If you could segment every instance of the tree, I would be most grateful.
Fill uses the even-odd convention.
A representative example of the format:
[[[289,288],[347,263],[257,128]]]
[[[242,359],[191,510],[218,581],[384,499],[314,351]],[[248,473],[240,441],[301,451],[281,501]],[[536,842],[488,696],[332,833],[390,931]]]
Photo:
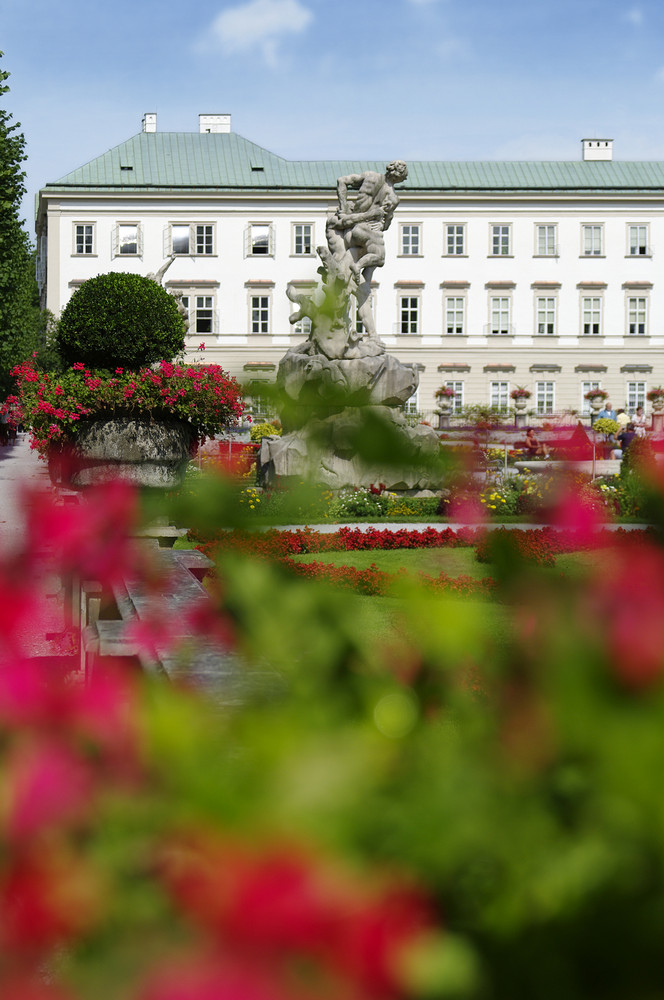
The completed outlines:
[[[0,107],[0,401],[14,388],[10,370],[39,347],[44,328],[44,320],[39,309],[37,285],[35,279],[34,254],[28,235],[23,228],[19,217],[20,203],[25,191],[23,164],[25,157],[25,139],[20,130],[20,123],[13,123],[11,114]],[[0,96],[10,91],[6,83],[9,72],[0,69]]]

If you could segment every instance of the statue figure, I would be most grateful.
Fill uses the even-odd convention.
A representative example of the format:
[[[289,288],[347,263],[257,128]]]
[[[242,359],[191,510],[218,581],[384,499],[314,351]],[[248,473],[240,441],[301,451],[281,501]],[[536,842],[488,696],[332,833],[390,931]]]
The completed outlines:
[[[385,249],[383,233],[388,229],[399,201],[393,185],[405,180],[408,173],[406,163],[396,160],[388,164],[384,174],[368,171],[339,178],[337,182],[338,212],[328,218],[328,230],[338,230],[342,236],[345,246],[349,251],[356,247],[361,254],[348,265],[359,285],[365,268],[381,266],[385,263]],[[358,188],[358,194],[353,205],[349,205],[348,188]]]
[[[370,469],[353,452],[351,443],[369,409],[393,427],[404,442],[409,441],[419,456],[438,447],[437,435],[428,427],[409,427],[401,410],[418,386],[419,376],[415,366],[397,361],[378,338],[371,308],[371,281],[375,268],[385,264],[384,232],[388,229],[399,201],[394,185],[407,178],[407,164],[396,159],[387,165],[384,174],[372,170],[340,177],[337,182],[338,207],[326,221],[326,246],[318,247],[321,281],[313,290],[304,292],[289,284],[286,294],[296,307],[289,318],[292,325],[308,317],[312,327],[305,341],[289,349],[280,362],[277,380],[287,402],[282,413],[283,437],[263,439],[259,461],[261,482],[267,483],[276,476],[301,476],[313,464],[326,484],[337,486],[386,481],[387,472]],[[422,469],[395,472],[394,484],[408,489],[424,482]],[[306,433],[314,428],[327,445],[322,449]],[[351,300],[355,298],[357,323],[352,323]],[[354,199],[348,197],[351,190],[358,190]]]
[[[176,255],[171,253],[156,272],[151,272],[146,275],[147,278],[161,285],[162,281],[164,275],[175,259]],[[185,335],[189,331],[189,313],[182,300],[182,292],[178,291],[171,291],[171,293],[176,300],[178,312],[182,317],[185,325]]]
[[[155,272],[150,272],[145,276],[158,284],[162,284],[162,279],[165,273],[174,261],[176,254],[171,253],[166,259],[159,269]]]

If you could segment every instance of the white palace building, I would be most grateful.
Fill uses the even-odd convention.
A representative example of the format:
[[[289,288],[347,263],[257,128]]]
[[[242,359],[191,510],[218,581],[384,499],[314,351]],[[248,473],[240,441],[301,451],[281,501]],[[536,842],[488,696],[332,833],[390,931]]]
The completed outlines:
[[[614,406],[633,410],[649,389],[664,383],[664,163],[614,160],[611,139],[583,139],[579,161],[477,162],[409,162],[407,147],[392,151],[408,163],[408,179],[398,187],[401,201],[386,236],[386,264],[374,272],[372,304],[378,333],[392,355],[419,368],[421,385],[407,407],[428,417],[435,407],[434,392],[443,383],[457,390],[457,405],[478,403],[508,406],[510,391],[518,385],[532,390],[531,406],[541,415],[589,411],[585,393],[598,385],[607,390]],[[156,273],[171,253],[177,255],[163,277],[165,288],[180,293],[189,310],[188,355],[220,365],[252,386],[258,400],[261,381],[274,379],[278,363],[288,347],[306,339],[306,330],[289,325],[288,283],[304,289],[318,278],[316,246],[325,243],[325,216],[336,208],[336,178],[368,169],[383,171],[386,163],[355,161],[288,161],[232,132],[230,115],[200,114],[198,132],[158,132],[156,114],[145,114],[140,133],[40,190],[37,210],[38,274],[42,304],[58,316],[74,290],[89,277],[109,271]]]

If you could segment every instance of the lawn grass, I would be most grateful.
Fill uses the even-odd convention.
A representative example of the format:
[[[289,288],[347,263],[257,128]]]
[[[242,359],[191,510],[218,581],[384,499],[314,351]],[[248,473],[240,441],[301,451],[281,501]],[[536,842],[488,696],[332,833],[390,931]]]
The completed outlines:
[[[337,566],[350,566],[357,569],[364,569],[374,564],[381,570],[388,573],[396,573],[403,568],[414,574],[421,572],[437,576],[443,573],[454,577],[466,575],[476,579],[483,579],[491,576],[490,566],[476,562],[473,548],[445,548],[429,549],[417,549],[336,551],[294,556],[292,560],[300,562],[321,562]]]
[[[462,548],[375,550],[338,551],[292,556],[294,562],[321,562],[338,566],[350,566],[357,569],[364,569],[374,564],[381,570],[388,573],[396,573],[402,568],[413,574],[421,572],[434,576],[443,573],[450,577],[467,576],[477,580],[493,577],[492,565],[475,561],[475,548]],[[556,557],[556,567],[546,572],[578,578],[587,572],[592,565],[602,559],[602,549],[591,552],[577,552],[561,554]]]

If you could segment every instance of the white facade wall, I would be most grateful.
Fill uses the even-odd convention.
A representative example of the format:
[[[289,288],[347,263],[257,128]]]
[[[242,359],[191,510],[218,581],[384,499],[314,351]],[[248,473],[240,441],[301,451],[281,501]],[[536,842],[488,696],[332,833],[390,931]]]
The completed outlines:
[[[445,381],[463,382],[464,403],[488,403],[492,381],[527,386],[534,394],[537,382],[554,382],[554,411],[581,410],[583,382],[597,381],[610,392],[615,407],[628,403],[628,383],[645,383],[645,389],[664,383],[664,280],[660,277],[664,255],[664,196],[519,194],[461,195],[404,191],[391,227],[385,235],[386,265],[375,270],[374,304],[378,332],[394,355],[421,368],[418,410],[429,415],[434,408],[434,390]],[[264,363],[263,379],[289,346],[303,339],[293,334],[287,318],[294,308],[285,295],[288,282],[317,280],[318,257],[294,255],[293,224],[313,224],[312,247],[325,242],[325,214],[336,206],[332,195],[265,191],[190,194],[43,192],[38,230],[46,233],[48,253],[43,303],[58,316],[75,288],[89,277],[115,269],[143,274],[157,271],[169,253],[171,226],[189,224],[214,226],[214,254],[177,257],[163,279],[166,287],[189,295],[204,294],[214,298],[213,334],[189,333],[189,354],[221,365],[239,377],[247,377],[247,364]],[[246,231],[250,224],[271,224],[274,255],[246,256]],[[140,254],[113,256],[117,225],[140,224]],[[490,333],[490,297],[506,297],[510,304],[509,336],[495,336]],[[556,335],[538,336],[536,321],[537,296],[556,299]],[[447,294],[465,299],[464,334],[446,334],[444,301]],[[629,336],[627,303],[630,296],[647,300],[646,335]],[[270,304],[269,333],[251,333],[250,296],[267,296]],[[418,334],[400,334],[400,299],[404,294],[419,299]],[[601,299],[601,335],[583,336],[582,297]],[[446,255],[445,225],[465,225],[466,252],[462,257]],[[556,256],[537,255],[537,225],[556,225]],[[491,225],[510,226],[510,255],[496,256],[491,253]],[[602,226],[602,254],[589,256],[583,253],[583,225]],[[648,255],[629,254],[629,225],[648,226]],[[419,225],[420,254],[403,256],[400,236],[403,225]],[[94,226],[94,254],[76,253],[75,226]]]

